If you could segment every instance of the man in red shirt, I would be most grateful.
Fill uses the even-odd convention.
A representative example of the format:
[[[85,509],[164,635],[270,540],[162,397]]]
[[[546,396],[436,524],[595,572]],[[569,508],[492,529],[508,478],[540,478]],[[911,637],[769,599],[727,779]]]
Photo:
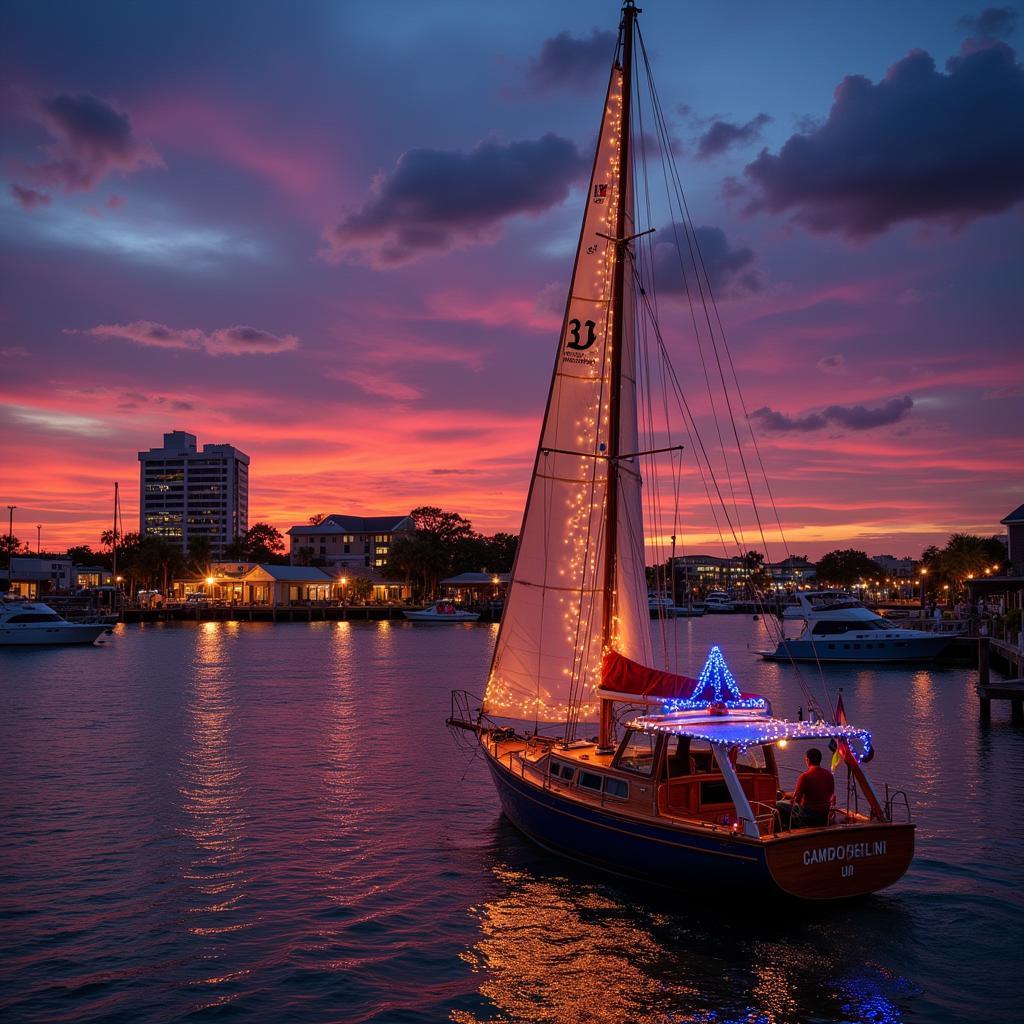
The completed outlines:
[[[790,827],[794,828],[822,826],[827,825],[835,787],[833,775],[828,769],[821,766],[822,754],[817,748],[809,748],[805,754],[806,770],[799,776],[793,793],[778,804],[783,816],[783,824],[786,824],[786,811],[790,811]]]

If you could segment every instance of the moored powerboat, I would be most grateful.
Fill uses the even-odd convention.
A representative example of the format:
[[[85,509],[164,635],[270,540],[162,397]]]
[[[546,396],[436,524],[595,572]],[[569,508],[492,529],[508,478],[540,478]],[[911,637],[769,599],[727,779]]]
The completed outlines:
[[[839,591],[822,590],[797,594],[798,606],[787,607],[782,615],[784,619],[802,618],[805,624],[799,636],[793,639],[782,638],[774,651],[758,651],[765,660],[800,661],[882,662],[920,660],[936,657],[948,646],[954,634],[929,632],[901,627],[871,611],[852,595]]]
[[[480,614],[463,610],[450,601],[437,601],[423,609],[414,611],[408,610],[402,611],[405,618],[411,621],[425,623],[445,624],[463,622],[474,622],[480,619]]]
[[[16,601],[5,599],[0,602],[0,646],[91,644],[110,629],[107,624],[72,623],[58,615],[51,607],[39,602]]]
[[[669,595],[659,595],[652,593],[648,593],[648,606],[650,614],[652,618],[674,618],[679,614],[679,610]]]
[[[705,611],[710,614],[726,614],[733,613],[736,609],[735,604],[730,596],[724,591],[715,590],[708,593],[705,599]]]

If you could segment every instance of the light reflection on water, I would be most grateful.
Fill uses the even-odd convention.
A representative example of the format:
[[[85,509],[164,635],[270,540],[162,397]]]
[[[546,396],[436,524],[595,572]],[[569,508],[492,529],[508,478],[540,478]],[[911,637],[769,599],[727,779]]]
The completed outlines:
[[[533,847],[502,820],[484,765],[443,729],[451,688],[482,689],[495,632],[493,625],[420,628],[404,622],[305,624],[214,623],[123,628],[104,650],[0,652],[0,745],[8,765],[0,792],[0,955],[0,1014],[6,1019],[178,1020],[193,1014],[336,1021],[600,1021],[931,1022],[1015,1020],[1014,980],[1022,975],[1021,827],[1017,813],[1024,804],[1024,736],[997,708],[991,728],[979,727],[970,668],[832,667],[826,671],[831,700],[841,686],[850,719],[871,729],[878,749],[871,777],[906,787],[919,824],[917,859],[903,882],[877,897],[830,910],[735,902],[727,891],[667,899],[583,872]],[[744,689],[764,691],[780,714],[794,714],[807,700],[793,667],[761,661],[752,653],[770,641],[765,623],[738,616],[674,622],[663,643],[679,671],[694,674],[717,641]],[[804,685],[817,685],[816,670],[803,670]]]

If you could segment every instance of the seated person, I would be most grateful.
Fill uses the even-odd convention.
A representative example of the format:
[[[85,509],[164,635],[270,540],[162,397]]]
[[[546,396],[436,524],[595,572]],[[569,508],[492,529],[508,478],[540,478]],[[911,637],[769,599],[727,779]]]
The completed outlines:
[[[817,748],[809,748],[805,755],[807,769],[799,776],[793,794],[783,794],[783,798],[777,802],[783,828],[819,827],[827,825],[835,787],[833,775],[828,769],[821,766],[822,754]]]

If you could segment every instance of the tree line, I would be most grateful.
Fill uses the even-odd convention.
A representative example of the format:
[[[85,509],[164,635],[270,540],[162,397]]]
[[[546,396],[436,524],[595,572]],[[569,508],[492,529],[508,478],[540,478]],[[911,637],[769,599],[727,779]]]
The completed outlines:
[[[190,540],[187,552],[183,552],[180,546],[156,535],[141,536],[137,531],[117,535],[116,568],[118,576],[124,577],[127,592],[134,594],[139,589],[158,589],[166,593],[174,577],[189,573],[207,576],[210,564],[214,560],[212,545],[206,537],[197,536]],[[284,539],[279,530],[268,524],[256,523],[243,535],[228,544],[219,560],[287,564]],[[114,570],[114,534],[111,529],[101,533],[99,550],[87,545],[72,546],[60,555],[44,552],[39,556],[70,558],[73,564],[99,566],[109,570]],[[36,555],[29,545],[5,535],[0,550],[3,554],[2,567],[7,568],[10,555],[31,557]]]
[[[511,571],[518,543],[517,535],[499,532],[487,537],[475,531],[471,521],[454,512],[446,511],[434,506],[422,506],[412,510],[414,530],[394,535],[391,540],[385,568],[385,576],[410,582],[423,598],[433,596],[441,579],[464,572],[506,573]]]

